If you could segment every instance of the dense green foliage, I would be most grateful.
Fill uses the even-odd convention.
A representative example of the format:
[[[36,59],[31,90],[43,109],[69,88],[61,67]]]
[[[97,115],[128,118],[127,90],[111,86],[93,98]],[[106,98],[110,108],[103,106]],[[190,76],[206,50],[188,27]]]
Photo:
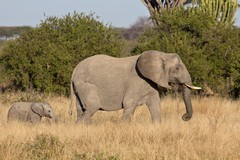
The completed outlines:
[[[16,40],[4,44],[4,52],[0,52],[0,70],[2,74],[0,78],[0,84],[5,80],[11,80],[11,84],[14,88],[26,91],[33,90],[43,92],[50,92],[62,94],[69,94],[69,82],[73,69],[77,63],[87,57],[97,54],[108,54],[114,56],[124,56],[131,55],[127,52],[135,45],[136,45],[131,54],[139,54],[146,50],[150,50],[154,49],[166,52],[174,52],[179,54],[186,65],[191,75],[194,84],[203,86],[206,82],[214,91],[223,95],[229,95],[239,97],[240,87],[240,29],[230,25],[223,25],[218,23],[213,17],[197,8],[189,8],[187,9],[179,8],[168,12],[164,12],[151,18],[160,23],[158,26],[145,28],[137,43],[134,41],[122,48],[123,44],[122,38],[117,34],[116,30],[96,20],[95,15],[87,15],[75,13],[72,15],[69,14],[61,18],[55,17],[49,17],[36,28],[30,28],[25,32]]]
[[[34,90],[42,92],[52,92],[60,94],[68,94],[69,92],[70,80],[73,69],[77,63],[87,57],[97,54],[108,54],[114,56],[119,56],[123,42],[119,37],[119,35],[109,26],[104,25],[103,23],[96,20],[97,18],[92,15],[77,14],[76,12],[72,15],[69,14],[61,18],[55,17],[47,17],[37,28],[29,30],[21,35],[17,40],[13,41],[5,48],[4,53],[6,53],[0,57],[0,65],[4,66],[5,73],[7,73],[7,77],[12,81],[12,86],[23,91],[30,90]]]
[[[240,37],[240,29],[232,26],[219,25],[213,18],[197,9],[187,9],[179,8],[181,9],[176,9],[170,13],[168,12],[163,12],[160,16],[152,17],[160,23],[160,25],[150,29],[140,36],[137,47],[132,52],[132,54],[140,54],[142,51],[154,49],[166,52],[173,52],[178,53],[186,65],[192,77],[193,83],[199,85],[206,83],[217,92],[225,95],[230,94],[235,94],[235,96],[239,96],[240,84],[240,45],[239,41]]]

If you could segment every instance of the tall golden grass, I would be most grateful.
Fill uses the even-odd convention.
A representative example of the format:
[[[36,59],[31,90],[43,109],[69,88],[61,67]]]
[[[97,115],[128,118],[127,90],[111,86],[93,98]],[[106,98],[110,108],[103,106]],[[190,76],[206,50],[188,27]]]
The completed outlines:
[[[181,117],[185,110],[183,102],[179,99],[174,99],[167,97],[162,100],[161,107],[162,122],[158,125],[152,124],[150,115],[146,106],[142,106],[138,107],[133,117],[132,122],[127,124],[121,122],[121,117],[122,111],[110,112],[97,112],[93,117],[93,124],[88,126],[74,123],[76,119],[76,111],[73,117],[68,116],[69,99],[64,97],[48,97],[44,99],[52,105],[58,118],[58,124],[51,124],[45,119],[38,125],[19,123],[20,122],[7,123],[7,113],[10,106],[17,96],[3,95],[0,98],[0,159],[8,160],[23,159],[52,159],[50,160],[61,159],[90,159],[109,159],[114,160],[121,159],[125,160],[136,159],[148,160],[171,159],[178,160],[197,159],[240,159],[240,101],[232,101],[227,99],[217,98],[206,98],[202,99],[196,98],[193,99],[193,107],[194,111],[193,118],[188,122],[182,121]]]

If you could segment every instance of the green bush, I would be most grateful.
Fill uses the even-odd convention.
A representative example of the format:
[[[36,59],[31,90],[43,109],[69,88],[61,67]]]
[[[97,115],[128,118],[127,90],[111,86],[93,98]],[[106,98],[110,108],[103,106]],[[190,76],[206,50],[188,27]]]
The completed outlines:
[[[118,160],[120,159],[118,155],[111,155],[108,153],[74,153],[74,158],[72,159],[77,160]]]
[[[64,151],[65,147],[65,145],[58,139],[60,138],[50,135],[44,134],[40,134],[39,136],[38,134],[32,142],[28,142],[26,143],[23,151],[22,150],[23,155],[22,159],[29,160],[49,160],[53,158],[51,157],[61,157]]]
[[[90,56],[98,54],[108,54],[114,56],[120,56],[123,42],[118,34],[113,30],[111,26],[107,26],[95,19],[98,19],[91,14],[89,15],[79,14],[75,12],[72,16],[69,14],[61,18],[55,17],[49,17],[42,21],[37,28],[29,30],[21,35],[22,36],[5,48],[4,53],[0,58],[0,65],[4,67],[4,72],[7,73],[8,80],[12,80],[12,85],[15,89],[19,89],[24,91],[35,90],[41,92],[53,92],[59,94],[69,94],[70,79],[74,67],[82,60]]]
[[[233,91],[239,91],[239,84],[240,78],[239,74],[240,60],[240,43],[238,43],[240,36],[240,29],[235,27],[222,25],[216,22],[212,17],[207,14],[202,12],[196,8],[190,8],[186,9],[181,8],[173,10],[170,14],[169,12],[164,12],[153,18],[158,21],[161,25],[149,29],[141,35],[138,41],[138,45],[133,49],[132,54],[138,54],[146,50],[154,49],[166,52],[173,52],[178,53],[187,67],[192,77],[193,83],[200,85],[207,82],[212,89],[224,95],[233,93]]]

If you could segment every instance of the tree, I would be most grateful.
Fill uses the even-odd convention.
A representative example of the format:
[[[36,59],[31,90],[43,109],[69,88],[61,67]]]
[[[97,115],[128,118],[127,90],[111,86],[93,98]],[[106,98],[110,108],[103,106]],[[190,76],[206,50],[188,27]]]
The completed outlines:
[[[155,17],[161,14],[161,12],[166,11],[166,10],[169,11],[173,8],[177,6],[181,6],[187,2],[187,0],[141,0],[143,4],[147,7],[152,18],[152,20],[155,26],[156,25],[160,25],[159,21],[158,20],[153,17]]]
[[[138,54],[146,50],[150,50],[154,49],[170,53],[174,52],[179,54],[181,58],[186,65],[192,77],[193,83],[199,85],[203,86],[204,83],[208,83],[209,87],[215,91],[223,95],[233,95],[238,98],[240,89],[239,84],[240,78],[239,74],[240,66],[240,43],[237,42],[240,38],[240,29],[232,26],[228,26],[217,23],[213,17],[197,8],[194,9],[190,8],[186,9],[180,8],[175,10],[171,13],[167,12],[162,12],[158,19],[161,24],[152,28],[150,28],[141,35],[138,41],[138,44],[133,51],[132,54]]]
[[[129,27],[130,28],[120,29],[121,33],[126,40],[132,40],[137,39],[142,32],[146,29],[153,26],[152,22],[151,21],[148,17],[139,17],[134,24]]]
[[[181,7],[186,4],[192,2],[192,6],[193,8],[198,7],[204,12],[212,16],[217,21],[221,23],[232,23],[234,19],[235,15],[238,5],[238,0],[194,0],[196,1],[188,0],[141,0],[143,3],[148,9],[155,25],[160,25],[160,23],[155,17],[159,16],[163,11],[170,11],[177,7]]]
[[[23,91],[34,90],[41,92],[50,92],[67,95],[69,92],[69,85],[72,72],[77,63],[87,57],[97,54],[108,54],[114,56],[120,56],[123,42],[118,34],[113,30],[111,26],[106,26],[101,22],[97,21],[93,14],[87,15],[75,12],[73,15],[68,14],[64,17],[60,18],[54,16],[48,17],[36,28],[34,28],[22,34],[20,38],[10,43],[5,49],[5,53],[0,58],[0,65],[4,66],[4,72],[7,73],[7,77],[12,81],[12,88],[23,90]]]

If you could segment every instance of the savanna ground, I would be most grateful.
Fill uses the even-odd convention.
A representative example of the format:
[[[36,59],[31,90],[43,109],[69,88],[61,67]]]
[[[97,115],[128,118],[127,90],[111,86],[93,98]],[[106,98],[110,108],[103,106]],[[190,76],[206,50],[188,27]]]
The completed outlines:
[[[41,124],[36,125],[19,123],[7,123],[7,112],[13,101],[22,100],[18,97],[25,96],[17,94],[4,94],[0,95],[0,159],[9,160],[21,159],[25,160],[42,159],[49,159],[53,160],[58,159],[71,159],[75,160],[80,159],[88,159],[125,160],[136,159],[147,160],[170,159],[236,159],[240,159],[240,101],[233,101],[221,98],[207,98],[201,99],[197,98],[193,98],[193,107],[194,111],[193,118],[187,122],[182,121],[181,117],[185,110],[183,102],[181,99],[174,100],[169,97],[164,98],[161,104],[162,123],[158,125],[151,124],[151,118],[146,106],[142,106],[138,107],[134,115],[131,123],[127,124],[121,122],[122,111],[110,112],[97,112],[93,117],[93,124],[88,126],[84,125],[77,125],[73,122],[76,120],[76,110],[71,118],[68,114],[68,110],[70,102],[69,98],[51,96],[43,98],[52,105],[58,118],[58,124],[50,124],[45,118]]]

